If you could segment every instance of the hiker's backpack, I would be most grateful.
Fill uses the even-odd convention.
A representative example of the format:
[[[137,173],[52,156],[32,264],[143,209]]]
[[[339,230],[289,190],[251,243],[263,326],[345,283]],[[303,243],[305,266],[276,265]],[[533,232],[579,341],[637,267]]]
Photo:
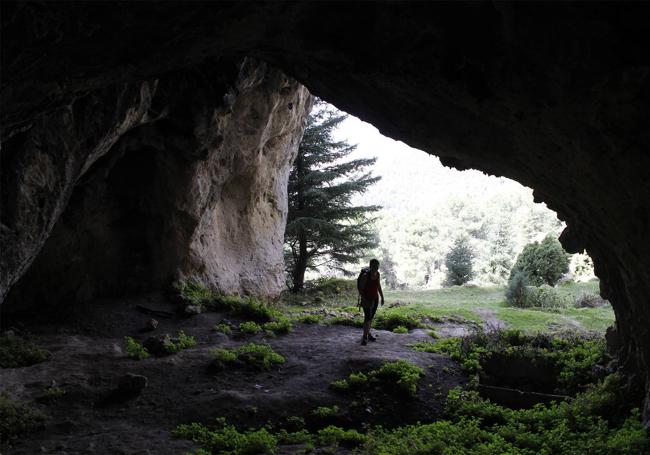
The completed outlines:
[[[361,280],[364,275],[366,275],[368,279],[370,276],[370,269],[366,267],[362,268],[357,278],[357,286],[358,292],[361,296],[362,293],[363,295],[364,289],[361,288]]]
[[[361,306],[361,302],[364,289],[361,288],[361,280],[364,275],[367,275],[366,284],[368,279],[370,278],[370,269],[367,267],[364,268],[362,268],[357,278],[357,282],[358,298],[357,306],[360,310]]]

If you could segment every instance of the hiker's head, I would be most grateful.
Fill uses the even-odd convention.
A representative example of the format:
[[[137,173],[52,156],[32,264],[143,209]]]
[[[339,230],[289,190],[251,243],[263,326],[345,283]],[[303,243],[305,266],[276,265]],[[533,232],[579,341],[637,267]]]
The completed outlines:
[[[371,259],[369,265],[371,270],[376,271],[379,269],[379,261],[376,259]]]

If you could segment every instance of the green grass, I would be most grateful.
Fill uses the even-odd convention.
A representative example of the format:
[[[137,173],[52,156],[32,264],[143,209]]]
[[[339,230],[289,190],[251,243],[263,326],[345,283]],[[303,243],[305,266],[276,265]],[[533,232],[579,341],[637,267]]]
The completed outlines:
[[[508,306],[505,300],[503,287],[455,287],[435,290],[391,291],[385,292],[387,304],[397,301],[407,304],[402,306],[386,310],[386,312],[417,317],[465,319],[480,323],[483,319],[480,314],[480,310],[487,310],[493,313],[496,318],[506,323],[508,327],[534,333],[552,330],[572,330],[593,331],[603,333],[614,321],[614,313],[610,305],[597,308],[575,308],[571,306],[550,311],[517,308]],[[557,292],[572,299],[583,292],[598,293],[598,281],[583,283],[570,283],[556,287]]]
[[[29,366],[47,360],[50,354],[48,351],[41,349],[32,341],[23,337],[17,336],[0,336],[0,368],[16,368]]]
[[[209,351],[214,360],[212,365],[216,369],[222,370],[231,365],[236,366],[249,366],[259,370],[269,370],[274,364],[281,364],[285,362],[285,358],[274,351],[270,346],[266,344],[249,343],[234,349],[218,348]]]
[[[412,329],[418,327],[424,327],[433,322],[449,320],[461,323],[483,323],[485,313],[492,314],[496,319],[505,323],[507,327],[533,333],[553,331],[590,331],[602,333],[614,322],[614,313],[610,305],[594,308],[575,308],[571,303],[565,307],[548,310],[516,308],[508,305],[504,295],[504,287],[489,287],[461,286],[432,290],[385,290],[386,305],[379,308],[374,323],[375,328],[389,330],[402,326]],[[287,294],[282,298],[279,309],[297,319],[307,318],[305,322],[316,322],[305,311],[313,312],[315,307],[337,314],[327,318],[323,322],[342,325],[361,326],[363,319],[356,307],[356,295],[353,291],[354,280],[325,280],[322,285],[315,285],[303,294]],[[566,283],[553,289],[570,303],[582,293],[599,294],[598,280],[584,283]],[[314,293],[322,297],[315,303],[313,297]]]
[[[5,394],[0,394],[0,443],[6,443],[22,435],[33,431],[42,426],[45,419],[45,415],[38,411],[30,409],[19,402],[12,400]]]
[[[141,344],[131,337],[127,336],[124,339],[125,346],[125,350],[128,357],[137,360],[142,360],[151,356],[147,349],[142,346]]]

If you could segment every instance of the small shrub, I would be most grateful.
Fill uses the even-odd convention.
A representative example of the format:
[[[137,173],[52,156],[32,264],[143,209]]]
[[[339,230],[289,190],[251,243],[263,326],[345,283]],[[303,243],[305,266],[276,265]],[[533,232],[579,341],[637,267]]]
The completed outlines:
[[[317,324],[322,322],[323,318],[322,316],[314,314],[303,315],[299,320],[299,322],[306,324]]]
[[[345,379],[340,379],[342,380],[336,380],[331,382],[330,385],[334,390],[341,392],[346,392],[350,390],[350,386],[349,382]]]
[[[395,312],[391,312],[387,313],[386,312],[378,314],[373,325],[378,329],[388,330],[392,331],[398,327],[404,327],[408,329],[412,329],[420,327],[420,321],[414,317]]]
[[[526,307],[546,309],[552,309],[566,307],[568,302],[564,296],[556,291],[555,289],[547,285],[543,285],[539,287],[529,287],[526,289],[525,302]]]
[[[402,326],[398,326],[392,330],[393,333],[400,334],[404,334],[408,333],[408,329],[406,327]]]
[[[219,311],[227,311],[234,316],[260,323],[268,322],[282,316],[280,313],[264,303],[259,301],[253,297],[243,298],[236,296],[217,295],[213,297],[210,303],[210,308]]]
[[[411,344],[407,346],[416,351],[422,352],[435,353],[440,352],[437,347],[437,343],[427,342],[419,342]]]
[[[511,305],[519,307],[525,307],[526,303],[526,289],[528,285],[528,281],[526,275],[523,271],[516,271],[511,277],[508,283],[505,293],[506,299]]]
[[[173,338],[168,335],[165,335],[163,342],[164,349],[169,353],[172,354],[180,352],[182,350],[193,347],[197,344],[195,337],[187,335],[181,329],[178,333],[177,338]]]
[[[339,427],[333,426],[329,426],[318,431],[316,435],[316,441],[318,446],[332,446],[337,447],[339,444],[348,447],[357,447],[365,442],[365,436],[354,429],[345,430]]]
[[[403,360],[398,360],[393,362],[386,362],[377,370],[375,370],[370,373],[372,377],[377,379],[383,384],[393,384],[399,390],[411,396],[415,395],[417,388],[417,382],[424,373],[420,367]]]
[[[600,295],[583,291],[575,298],[574,305],[577,308],[594,308],[603,306],[607,304],[607,300],[604,300]]]
[[[270,331],[277,335],[290,333],[293,329],[293,325],[289,319],[284,317],[281,317],[274,321],[269,322],[264,324],[263,327],[265,330]]]
[[[48,359],[50,354],[48,351],[38,348],[35,343],[23,337],[17,336],[0,336],[0,368],[16,368],[30,366],[44,361]]]
[[[43,425],[45,417],[42,413],[32,410],[17,402],[12,400],[5,394],[0,394],[0,443],[7,443],[12,440],[21,435],[35,430]]]
[[[222,322],[223,323],[216,324],[214,327],[215,330],[226,335],[231,335],[232,333],[232,329],[230,325]]]
[[[36,399],[38,402],[47,404],[55,402],[60,398],[66,394],[66,392],[63,388],[54,386],[49,386],[44,388],[42,392]]]
[[[385,389],[399,392],[411,396],[415,395],[417,388],[417,382],[424,373],[422,368],[403,360],[398,360],[393,362],[384,362],[379,369],[369,371],[365,373],[361,372],[350,374],[347,379],[334,381],[329,385],[336,390],[343,392],[365,390],[371,385]]]
[[[242,366],[250,366],[260,370],[269,370],[273,364],[281,364],[285,362],[285,358],[274,351],[269,345],[263,344],[250,343],[235,349],[212,349],[210,353],[216,362],[216,366],[222,368],[228,364],[238,364]]]
[[[258,453],[275,454],[277,450],[278,439],[265,428],[240,432],[232,425],[227,425],[225,419],[217,419],[217,428],[211,429],[199,423],[184,424],[177,427],[174,432],[175,437],[190,439],[213,453],[248,454]]]
[[[312,412],[313,415],[323,418],[330,417],[336,415],[339,411],[339,407],[335,405],[331,407],[323,406],[314,409]]]
[[[243,333],[254,334],[258,333],[263,329],[260,325],[253,321],[248,321],[241,323],[239,326],[240,331],[245,332]]]
[[[125,349],[128,357],[137,360],[142,360],[148,358],[150,354],[147,349],[142,346],[141,344],[131,337],[127,336],[124,339],[125,345]]]
[[[437,339],[441,338],[440,337],[437,332],[433,331],[435,330],[430,330],[428,333],[428,335],[432,338]]]
[[[213,292],[207,288],[201,283],[197,281],[179,281],[173,285],[174,289],[177,291],[180,298],[189,304],[204,307],[209,305],[214,296]]]

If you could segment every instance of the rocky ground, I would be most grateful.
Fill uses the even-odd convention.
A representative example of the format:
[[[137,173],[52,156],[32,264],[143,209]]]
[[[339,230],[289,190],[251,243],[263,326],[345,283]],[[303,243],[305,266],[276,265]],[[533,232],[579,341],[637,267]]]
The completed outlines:
[[[342,326],[296,324],[293,333],[272,338],[261,335],[243,335],[236,330],[229,337],[214,330],[214,325],[227,318],[237,326],[241,321],[221,313],[205,313],[190,317],[155,317],[160,323],[152,333],[141,332],[152,316],[136,311],[136,305],[172,313],[175,307],[161,296],[153,296],[101,302],[49,320],[24,328],[37,335],[40,345],[51,352],[50,360],[30,367],[0,370],[0,388],[11,397],[45,413],[48,418],[43,428],[0,450],[4,454],[181,454],[194,448],[193,443],[173,437],[171,432],[178,424],[196,421],[203,422],[222,416],[242,427],[256,427],[267,422],[278,423],[291,416],[304,416],[308,426],[316,428],[329,424],[360,428],[364,423],[392,426],[433,420],[440,416],[447,390],[466,381],[457,364],[445,356],[413,351],[407,345],[416,341],[433,341],[424,330],[416,330],[406,335],[377,330],[377,342],[360,346],[360,329]],[[405,359],[422,367],[426,374],[420,381],[417,395],[411,399],[387,395],[349,398],[328,387],[331,381],[345,377],[351,372],[378,367],[383,360]],[[287,360],[283,365],[264,372],[238,369],[213,373],[208,370],[211,358],[208,351],[216,347],[234,347],[251,341],[268,343]],[[176,334],[180,329],[197,338],[198,345],[174,355],[137,361],[127,357],[124,350],[124,335],[142,341],[153,334]],[[146,377],[147,386],[132,396],[116,393],[119,384],[129,373]],[[316,407],[337,405],[341,411],[330,418],[318,418],[311,413]],[[66,393],[45,403],[40,398],[49,386],[57,386]]]

